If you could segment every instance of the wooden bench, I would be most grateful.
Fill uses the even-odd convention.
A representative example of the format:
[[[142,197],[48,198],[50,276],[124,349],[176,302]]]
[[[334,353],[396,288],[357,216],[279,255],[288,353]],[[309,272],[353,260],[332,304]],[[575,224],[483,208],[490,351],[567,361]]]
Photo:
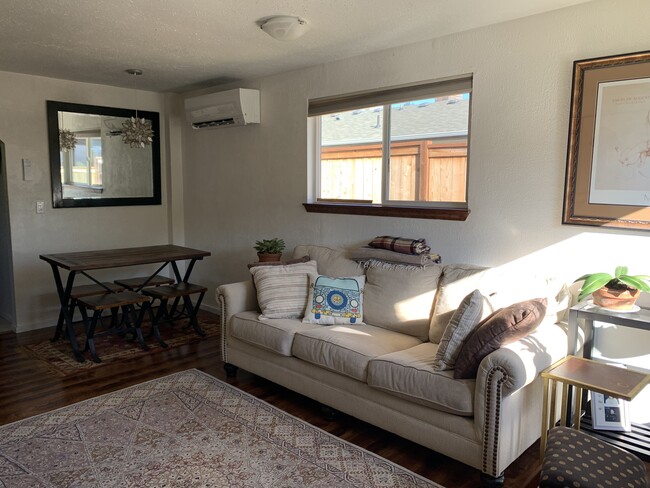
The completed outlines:
[[[97,284],[81,285],[73,287],[70,296],[70,312],[71,316],[74,315],[75,308],[77,307],[77,302],[80,298],[97,295],[103,295],[109,293],[114,293],[121,292],[125,290],[124,286],[109,282],[103,282],[101,285]],[[63,330],[64,320],[63,310],[61,310],[58,318],[54,336],[51,340],[53,342],[57,341],[61,336]]]
[[[175,280],[171,278],[159,275],[152,276],[148,276],[114,280],[114,283],[121,286],[130,291],[140,291],[142,288],[154,286],[169,285],[175,284]]]
[[[200,328],[197,318],[197,313],[207,289],[206,287],[194,284],[181,282],[173,285],[166,285],[143,289],[142,293],[150,297],[154,300],[161,300],[155,317],[151,313],[152,332],[156,339],[162,347],[168,347],[161,337],[159,327],[162,322],[170,323],[181,318],[189,318],[191,326],[195,332],[201,336],[205,336],[205,332]],[[192,304],[190,296],[195,294],[199,294],[196,304]],[[183,299],[183,307],[179,312],[178,305],[181,298]],[[170,299],[174,300],[170,311],[167,307]]]
[[[143,350],[148,350],[142,333],[141,326],[145,314],[150,308],[150,297],[130,291],[122,291],[122,292],[90,296],[78,299],[78,304],[82,314],[86,334],[85,351],[89,351],[94,362],[98,363],[102,361],[97,354],[94,342],[96,326],[104,310],[110,309],[114,318],[121,307],[123,315],[122,320],[118,325],[113,319],[112,327],[101,334],[118,332],[122,333],[133,332]],[[93,310],[93,314],[90,319],[86,309]],[[142,306],[136,315],[135,305]]]

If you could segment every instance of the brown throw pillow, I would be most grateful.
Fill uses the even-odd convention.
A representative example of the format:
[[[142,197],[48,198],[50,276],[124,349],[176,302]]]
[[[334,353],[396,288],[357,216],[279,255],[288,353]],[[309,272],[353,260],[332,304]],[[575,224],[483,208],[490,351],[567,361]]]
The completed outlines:
[[[521,339],[536,329],[545,317],[547,302],[546,298],[538,298],[514,304],[508,307],[498,310],[484,320],[475,330],[462,347],[455,364],[454,379],[467,379],[475,377],[480,363],[484,357],[501,347]]]

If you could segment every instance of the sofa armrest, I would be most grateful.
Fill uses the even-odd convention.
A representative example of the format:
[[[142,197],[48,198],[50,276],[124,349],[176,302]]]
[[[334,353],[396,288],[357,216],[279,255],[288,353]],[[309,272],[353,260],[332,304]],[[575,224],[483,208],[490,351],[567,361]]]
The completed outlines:
[[[221,285],[216,290],[216,298],[220,308],[221,337],[222,345],[222,355],[224,362],[227,362],[227,345],[228,325],[232,316],[240,312],[254,310],[258,310],[257,295],[252,280]]]
[[[566,356],[567,350],[567,336],[565,328],[560,324],[549,322],[544,322],[531,334],[511,344],[504,346],[485,357],[480,364],[477,375],[477,393],[488,387],[489,380],[497,369],[503,372],[504,377],[501,381],[502,395],[505,397],[524,387],[536,379],[543,370],[558,360]]]
[[[483,440],[484,455],[483,460],[483,472],[496,476],[501,475],[501,470],[511,462],[518,452],[528,447],[539,435],[541,424],[542,385],[541,380],[535,381],[543,370],[567,354],[567,339],[566,328],[560,324],[552,323],[549,318],[549,322],[543,322],[537,330],[526,337],[493,352],[484,358],[480,364],[476,380],[474,401],[475,419],[475,432],[478,438]]]

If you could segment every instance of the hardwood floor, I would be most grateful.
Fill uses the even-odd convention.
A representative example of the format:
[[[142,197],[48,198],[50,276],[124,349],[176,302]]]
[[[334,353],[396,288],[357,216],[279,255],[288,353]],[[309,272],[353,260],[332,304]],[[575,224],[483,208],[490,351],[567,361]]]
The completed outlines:
[[[219,337],[208,338],[198,342],[114,365],[103,365],[91,371],[64,378],[53,375],[40,361],[32,359],[17,349],[22,344],[36,343],[49,339],[53,333],[53,328],[19,334],[9,333],[0,334],[0,424],[5,424],[165,375],[191,368],[196,368],[227,382],[324,430],[386,458],[448,488],[472,488],[480,486],[479,471],[418,445],[351,417],[340,413],[334,421],[325,421],[318,403],[240,369],[235,379],[227,379],[220,358]],[[506,470],[505,488],[533,488],[537,486],[540,466],[537,442]],[[650,471],[650,463],[645,463]]]

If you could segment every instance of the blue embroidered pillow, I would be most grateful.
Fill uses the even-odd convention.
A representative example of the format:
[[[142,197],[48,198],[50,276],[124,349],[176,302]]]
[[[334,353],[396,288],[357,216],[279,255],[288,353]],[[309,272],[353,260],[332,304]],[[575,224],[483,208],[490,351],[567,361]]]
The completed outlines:
[[[365,283],[365,276],[336,278],[319,275],[310,277],[309,294],[303,322],[328,325],[341,324],[363,324],[363,290]]]

